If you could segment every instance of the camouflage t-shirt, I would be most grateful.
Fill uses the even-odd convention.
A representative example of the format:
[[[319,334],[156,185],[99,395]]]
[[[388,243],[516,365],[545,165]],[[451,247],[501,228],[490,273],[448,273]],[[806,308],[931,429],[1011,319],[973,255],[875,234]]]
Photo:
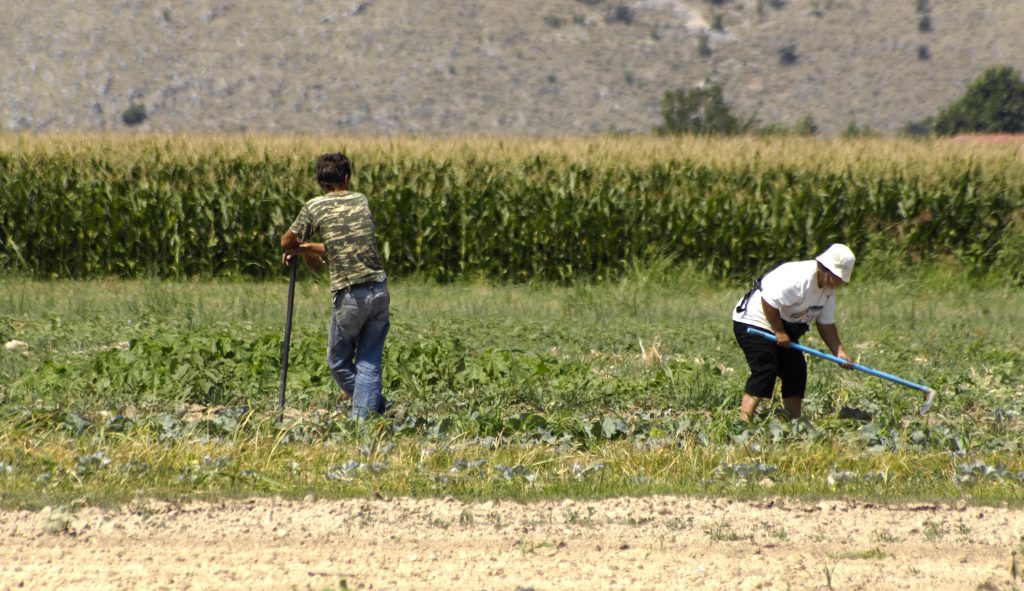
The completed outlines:
[[[357,284],[372,281],[383,281],[386,277],[378,252],[375,234],[375,225],[366,196],[355,192],[340,190],[307,201],[289,229],[303,242],[309,242],[314,234],[319,234],[326,248],[329,266],[331,290],[336,291]]]

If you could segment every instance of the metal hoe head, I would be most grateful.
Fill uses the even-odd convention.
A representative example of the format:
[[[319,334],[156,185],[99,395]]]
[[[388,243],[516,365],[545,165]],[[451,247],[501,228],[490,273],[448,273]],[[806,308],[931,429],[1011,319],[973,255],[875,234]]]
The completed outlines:
[[[931,407],[933,403],[936,396],[936,390],[930,389],[926,392],[924,403],[920,411],[920,415],[923,416]]]

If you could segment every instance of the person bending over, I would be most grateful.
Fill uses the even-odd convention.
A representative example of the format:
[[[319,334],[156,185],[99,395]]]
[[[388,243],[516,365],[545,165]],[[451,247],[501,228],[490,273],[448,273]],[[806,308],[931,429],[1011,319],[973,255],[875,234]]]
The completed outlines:
[[[801,416],[807,380],[807,367],[803,352],[791,347],[809,330],[810,323],[815,323],[822,339],[834,355],[848,361],[842,366],[848,369],[852,367],[851,359],[843,347],[835,321],[836,289],[850,281],[855,261],[854,253],[844,244],[833,244],[813,260],[789,262],[780,265],[760,278],[738,303],[733,312],[733,325],[735,337],[745,356],[751,373],[747,381],[740,408],[740,420],[751,421],[761,400],[772,395],[776,378],[781,379],[781,392],[784,409],[793,419]],[[776,343],[746,332],[749,327],[773,333],[776,338]]]

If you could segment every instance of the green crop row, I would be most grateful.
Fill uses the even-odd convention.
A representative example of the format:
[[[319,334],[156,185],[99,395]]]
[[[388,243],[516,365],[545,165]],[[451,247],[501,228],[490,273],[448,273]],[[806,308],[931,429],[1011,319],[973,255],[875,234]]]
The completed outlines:
[[[354,188],[370,197],[388,270],[392,275],[421,275],[445,281],[471,275],[506,280],[598,278],[619,273],[636,260],[663,259],[727,275],[756,272],[768,261],[805,256],[841,240],[866,257],[908,260],[955,258],[972,270],[1004,269],[1014,280],[1024,279],[1024,184],[1015,147],[952,150],[949,145],[875,140],[852,146],[809,140],[746,142],[615,138],[511,145],[485,139],[330,142],[309,138],[303,140],[201,139],[84,136],[67,138],[8,138],[0,143],[0,266],[41,277],[146,276],[170,277],[242,275],[264,277],[280,272],[276,242],[305,200],[318,194],[312,172],[318,151],[345,149],[355,161]]]

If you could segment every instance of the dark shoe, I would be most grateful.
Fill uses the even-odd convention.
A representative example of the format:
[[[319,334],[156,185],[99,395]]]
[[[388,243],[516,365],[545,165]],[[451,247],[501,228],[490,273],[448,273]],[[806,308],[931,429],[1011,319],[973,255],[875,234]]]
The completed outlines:
[[[394,422],[399,423],[404,422],[407,414],[407,411],[404,405],[397,405],[394,400],[389,400],[385,405],[383,415],[384,417],[392,419]]]

